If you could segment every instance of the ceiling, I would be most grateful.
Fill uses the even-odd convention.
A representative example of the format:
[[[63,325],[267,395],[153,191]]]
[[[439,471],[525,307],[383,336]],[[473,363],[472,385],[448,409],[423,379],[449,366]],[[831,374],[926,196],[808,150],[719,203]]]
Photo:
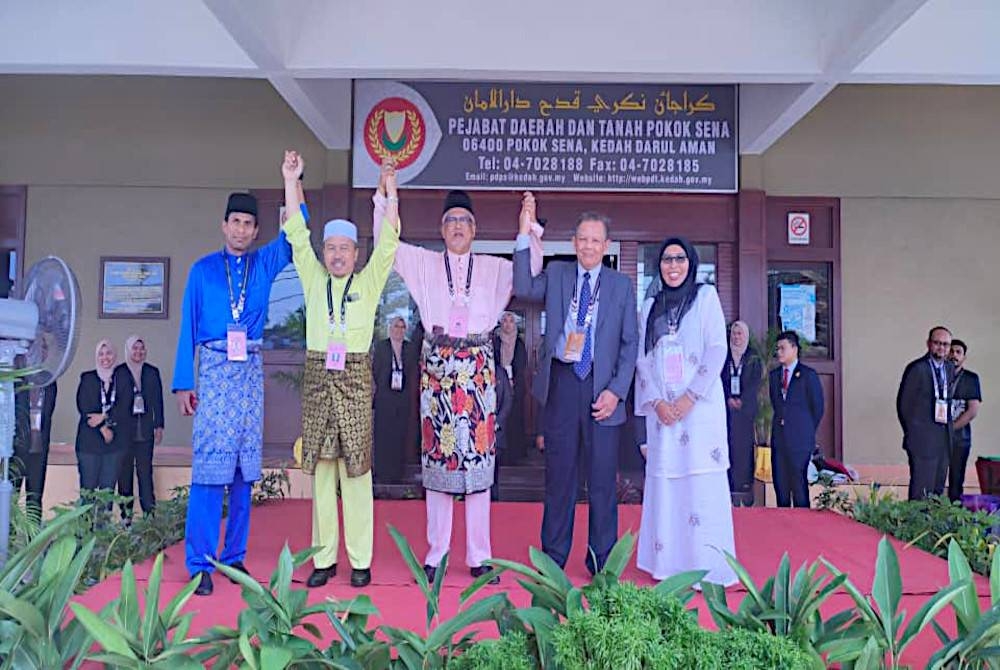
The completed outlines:
[[[583,0],[511,0],[483,3],[443,0],[362,2],[357,0],[173,0],[159,3],[128,0],[5,0],[0,6],[0,73],[149,75],[267,79],[328,149],[350,148],[351,80],[364,78],[596,82],[739,83],[740,89],[740,151],[745,154],[763,153],[840,83],[1000,85],[1000,3],[996,0],[674,0],[630,0],[612,3]]]

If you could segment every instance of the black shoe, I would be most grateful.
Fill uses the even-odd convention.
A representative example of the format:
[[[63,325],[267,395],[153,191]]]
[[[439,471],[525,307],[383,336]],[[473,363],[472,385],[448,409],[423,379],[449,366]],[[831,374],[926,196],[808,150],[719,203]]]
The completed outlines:
[[[433,584],[436,574],[437,566],[423,565],[423,570],[429,584]]]
[[[195,595],[202,596],[207,596],[213,594],[214,586],[210,573],[206,571],[199,572],[200,577],[200,581],[198,586],[194,592]]]
[[[352,587],[359,588],[366,586],[371,583],[371,568],[366,569],[352,569],[350,583]]]
[[[232,568],[249,576],[251,575],[248,570],[242,561],[237,561],[228,565],[228,567]],[[229,581],[234,584],[240,583],[229,577]]]
[[[326,568],[314,568],[306,583],[308,588],[314,588],[324,586],[330,578],[336,575],[336,563]]]
[[[495,572],[490,566],[478,566],[470,569],[470,572],[473,578],[478,578],[486,574]],[[495,574],[487,583],[493,585],[499,584],[500,582],[499,574]]]

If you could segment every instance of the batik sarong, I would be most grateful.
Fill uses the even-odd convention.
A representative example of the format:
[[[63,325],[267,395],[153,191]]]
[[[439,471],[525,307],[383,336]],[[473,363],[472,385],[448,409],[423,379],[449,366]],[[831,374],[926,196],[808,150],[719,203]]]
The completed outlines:
[[[425,488],[445,493],[462,494],[484,491],[492,487],[495,458],[495,425],[496,399],[492,337],[475,335],[467,338],[457,339],[446,336],[430,336],[424,341],[421,359],[421,396],[422,480]]]
[[[197,396],[198,402],[194,416],[193,433],[192,484],[223,485],[231,484],[238,466],[244,481],[251,482],[260,479],[263,436],[263,375],[261,343],[258,339],[247,342],[247,362],[227,361],[227,344],[225,339],[203,343],[199,349]]]
[[[372,448],[372,375],[371,360],[368,353],[347,353],[344,371],[326,370],[326,353],[307,351],[304,371],[302,395],[303,441],[301,468],[305,474],[314,475],[317,460],[344,458],[348,477],[358,477],[371,470]]]

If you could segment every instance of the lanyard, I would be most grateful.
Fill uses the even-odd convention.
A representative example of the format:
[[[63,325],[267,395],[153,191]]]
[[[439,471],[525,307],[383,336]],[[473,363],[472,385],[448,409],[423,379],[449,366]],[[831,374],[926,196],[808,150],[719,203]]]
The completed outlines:
[[[110,402],[108,399],[108,392],[105,388],[104,382],[100,379],[102,411],[106,413],[115,402],[116,398],[116,390],[114,377],[112,377],[109,382],[110,398]]]
[[[444,251],[444,262],[449,292],[451,300],[454,301],[455,293],[448,252]],[[474,255],[470,252],[469,257],[468,268],[464,294],[466,304],[468,305],[472,279]]]
[[[390,349],[392,360],[392,371],[402,371],[402,364],[401,360],[402,352],[402,343],[401,345],[400,358],[397,358],[395,350],[392,345],[390,340]]]
[[[943,364],[941,368],[936,368],[932,362],[929,362],[932,372],[934,391],[936,400],[947,400],[947,383],[944,377]]]
[[[601,283],[601,275],[598,274],[594,289],[589,301],[582,329],[589,330],[598,299]],[[579,302],[576,282],[575,284],[570,306],[570,316],[575,327],[578,318]]]
[[[346,333],[347,328],[346,323],[346,302],[354,277],[353,272],[348,279],[341,297],[340,306],[340,326],[341,332]],[[336,324],[334,313],[332,291],[332,277],[328,276],[326,288],[327,296],[329,325],[332,329]]]
[[[668,336],[673,336],[677,333],[682,316],[689,301],[689,297],[685,297],[680,304],[673,308],[668,309],[664,315],[667,321]]]
[[[224,260],[231,313],[235,322],[239,324],[240,318],[245,306],[246,292],[248,279],[250,272],[250,267],[251,257],[248,255],[243,277],[239,293],[238,301],[234,295],[231,272],[229,262],[229,256],[224,249],[222,253]]]
[[[731,372],[731,376],[737,377],[741,376],[743,364],[743,360],[742,357],[738,366],[737,367],[734,360],[730,364]]]

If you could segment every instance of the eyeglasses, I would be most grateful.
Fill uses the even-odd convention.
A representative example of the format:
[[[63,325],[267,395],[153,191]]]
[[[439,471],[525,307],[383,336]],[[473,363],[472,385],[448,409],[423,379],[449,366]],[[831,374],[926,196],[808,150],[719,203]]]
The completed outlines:
[[[443,218],[443,225],[466,224],[471,224],[475,221],[471,216],[467,215],[450,215]]]
[[[660,260],[661,264],[668,265],[676,264],[677,265],[681,265],[688,261],[688,257],[685,255],[663,255]]]

